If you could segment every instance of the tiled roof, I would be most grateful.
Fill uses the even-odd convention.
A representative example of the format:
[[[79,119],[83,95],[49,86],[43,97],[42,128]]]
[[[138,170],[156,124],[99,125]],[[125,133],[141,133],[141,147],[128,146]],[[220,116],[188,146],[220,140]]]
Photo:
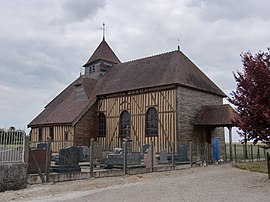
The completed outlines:
[[[235,111],[229,104],[225,104],[223,105],[216,105],[204,106],[198,115],[193,123],[195,125],[210,126],[214,126],[218,127],[218,126],[222,127],[227,126],[233,126],[235,122],[237,116]]]
[[[27,126],[31,127],[40,125],[65,124],[71,124],[84,114],[85,110],[88,109],[95,100],[97,96],[138,89],[155,87],[173,84],[179,85],[200,90],[221,96],[222,97],[226,96],[205,74],[180,51],[174,51],[166,53],[124,63],[114,64],[99,80],[95,80],[82,76],[76,80],[47,105],[43,111]],[[76,101],[75,96],[75,89],[78,84],[82,85],[86,94],[87,99],[79,101]],[[94,61],[100,54],[100,46],[107,46],[102,44],[106,43],[104,40],[99,46],[88,62]],[[119,62],[119,60],[115,58],[115,62]]]
[[[94,62],[99,60],[103,60],[111,62],[115,64],[120,63],[120,61],[113,51],[104,39],[99,45],[97,48],[86,63],[82,66],[84,67]]]
[[[218,95],[224,97],[226,96],[198,67],[180,51],[174,51],[170,52],[145,58],[123,63],[117,64],[112,67],[104,76],[100,78],[97,84],[98,88],[98,94],[106,94],[137,89],[173,84],[176,84],[201,90]]]
[[[39,115],[28,124],[28,127],[39,125],[62,124],[69,124],[73,122],[75,118],[79,116],[84,109],[88,106],[95,97],[96,96],[92,93],[96,80],[95,80],[81,76],[77,79],[57,96],[56,98],[51,101]],[[82,84],[85,90],[87,99],[78,101],[76,101],[75,94],[75,89],[78,84]]]

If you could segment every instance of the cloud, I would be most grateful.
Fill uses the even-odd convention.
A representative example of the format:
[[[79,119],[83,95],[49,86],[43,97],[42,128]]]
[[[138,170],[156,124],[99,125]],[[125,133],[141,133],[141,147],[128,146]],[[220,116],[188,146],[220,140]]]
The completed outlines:
[[[269,46],[270,24],[269,2],[265,0],[254,1],[250,0],[243,1],[223,0],[218,1],[212,0],[152,0],[146,1],[106,0],[77,1],[65,0],[27,1],[15,0],[13,1],[0,1],[0,22],[1,26],[0,39],[0,88],[1,92],[0,107],[0,127],[4,125],[26,125],[39,113],[48,102],[79,75],[80,68],[88,59],[102,39],[101,23],[106,22],[106,40],[121,60],[126,61],[157,54],[177,49],[177,39],[180,39],[181,50],[227,94],[236,88],[232,72],[242,68],[240,53],[248,51],[255,53],[260,50],[264,51]]]
[[[105,6],[105,0],[90,0],[92,1],[86,0],[75,0],[77,1],[71,0],[67,0],[63,3],[63,7],[65,15],[66,20],[71,21],[76,21],[74,22],[82,21],[86,19],[92,19],[97,13],[99,9],[103,9]]]
[[[224,19],[231,20],[235,20],[239,21],[243,19],[252,18],[259,18],[264,19],[269,17],[268,11],[269,5],[270,7],[270,2],[263,0],[259,0],[255,1],[251,0],[240,1],[230,0],[218,0],[220,1],[212,0],[192,0],[187,3],[187,5],[194,9],[195,12],[199,13],[199,16],[203,18],[203,20],[215,21]]]

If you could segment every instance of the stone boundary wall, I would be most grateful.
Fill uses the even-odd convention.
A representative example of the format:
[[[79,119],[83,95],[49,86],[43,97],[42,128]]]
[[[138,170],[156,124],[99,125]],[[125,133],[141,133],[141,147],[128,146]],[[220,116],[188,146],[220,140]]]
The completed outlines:
[[[48,181],[54,183],[66,181],[80,180],[85,179],[91,179],[109,177],[124,176],[124,170],[120,169],[114,169],[110,170],[106,170],[94,171],[93,176],[94,177],[90,177],[90,173],[88,172],[67,173],[50,173]],[[153,172],[160,172],[165,171],[178,170],[190,168],[190,163],[185,165],[167,166],[162,166],[154,167]],[[148,168],[134,168],[132,169],[128,169],[127,172],[128,175],[133,175],[146,173],[150,173],[152,169]],[[42,183],[40,176],[37,174],[29,174],[27,179],[27,183],[30,184],[38,184]]]
[[[6,191],[9,190],[16,190],[26,188],[27,184],[27,164],[23,163],[7,163],[3,164],[0,164],[0,192]]]

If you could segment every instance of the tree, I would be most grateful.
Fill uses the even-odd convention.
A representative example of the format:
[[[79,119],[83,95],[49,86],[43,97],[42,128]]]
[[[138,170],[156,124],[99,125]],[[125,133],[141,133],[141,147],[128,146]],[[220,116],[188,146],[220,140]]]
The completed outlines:
[[[236,91],[231,92],[232,98],[229,98],[229,101],[236,106],[236,110],[239,117],[236,120],[236,125],[242,130],[238,131],[240,136],[244,142],[252,140],[255,145],[259,141],[265,144],[265,147],[270,148],[270,49],[268,48],[267,52],[260,52],[254,55],[249,52],[242,54],[241,56],[243,64],[243,72],[234,73],[234,77],[237,83]]]

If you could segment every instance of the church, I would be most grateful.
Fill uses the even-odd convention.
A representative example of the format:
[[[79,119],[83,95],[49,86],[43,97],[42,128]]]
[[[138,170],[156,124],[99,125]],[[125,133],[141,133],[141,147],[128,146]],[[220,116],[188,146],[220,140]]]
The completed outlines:
[[[164,149],[170,152],[177,149],[180,145],[192,142],[198,153],[202,151],[204,142],[212,143],[214,138],[218,139],[220,144],[224,146],[224,127],[231,129],[233,109],[229,105],[223,104],[223,100],[226,96],[224,92],[207,77],[179,48],[173,51],[125,62],[120,61],[103,36],[102,40],[87,62],[83,65],[84,73],[67,87],[49,103],[45,107],[43,111],[28,124],[31,129],[31,143],[38,143],[45,142],[48,136],[52,141],[52,150],[56,153],[59,149],[69,146],[89,146],[91,138],[102,145],[105,150],[111,150],[117,147],[121,147],[124,138],[130,138],[132,142],[132,150],[136,152],[142,152],[143,145],[153,141],[157,153]]]

